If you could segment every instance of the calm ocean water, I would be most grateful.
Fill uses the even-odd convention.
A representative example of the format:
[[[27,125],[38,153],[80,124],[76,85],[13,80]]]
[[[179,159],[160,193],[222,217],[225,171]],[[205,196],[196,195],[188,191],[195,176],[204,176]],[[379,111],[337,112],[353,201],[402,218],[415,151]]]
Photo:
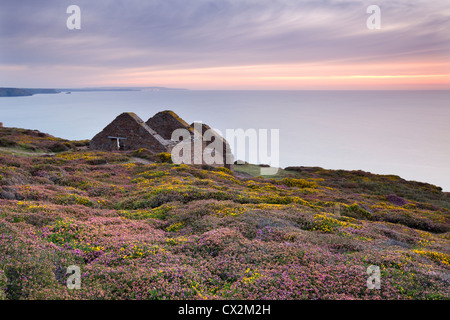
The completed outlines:
[[[71,94],[41,95],[26,97],[0,98],[0,120],[5,126],[35,129],[68,139],[90,139],[119,114],[126,111],[135,112],[145,121],[156,112],[169,109],[174,111],[188,122],[201,121],[225,133],[225,129],[280,129],[280,167],[293,165],[318,166],[330,169],[362,170],[382,174],[394,174],[406,179],[427,182],[440,186],[446,191],[450,191],[450,91],[158,91],[139,91],[135,92],[75,92]]]

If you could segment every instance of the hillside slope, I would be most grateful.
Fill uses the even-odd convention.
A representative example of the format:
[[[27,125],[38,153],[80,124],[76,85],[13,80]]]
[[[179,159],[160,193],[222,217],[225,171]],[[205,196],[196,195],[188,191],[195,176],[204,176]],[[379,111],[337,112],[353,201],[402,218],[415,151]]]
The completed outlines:
[[[83,150],[84,142],[67,141],[29,130],[2,128],[0,132],[0,204],[0,298],[7,299],[322,299],[448,299],[450,295],[450,196],[433,185],[407,181],[395,176],[380,176],[358,171],[335,171],[318,168],[291,168],[270,179],[258,177],[257,165],[236,166],[235,174],[226,169],[171,164],[168,155],[153,156],[144,150],[130,153],[111,153]],[[81,270],[81,290],[69,290],[66,286],[66,267],[77,264]],[[381,269],[381,289],[368,290],[366,270],[372,264]],[[66,149],[50,148],[55,143],[63,144]],[[135,161],[145,157],[148,161]]]

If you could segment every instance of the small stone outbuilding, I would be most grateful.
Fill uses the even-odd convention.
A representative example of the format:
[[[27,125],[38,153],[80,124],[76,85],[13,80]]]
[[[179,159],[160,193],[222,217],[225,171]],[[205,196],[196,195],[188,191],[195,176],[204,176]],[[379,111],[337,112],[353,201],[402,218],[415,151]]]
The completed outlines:
[[[171,140],[173,132],[178,129],[184,129],[188,131],[191,137],[188,141],[182,143],[191,145],[192,153],[194,149],[194,143],[200,142],[203,151],[207,150],[210,140],[206,141],[202,137],[208,129],[215,137],[211,140],[218,139],[223,146],[222,150],[215,150],[222,159],[221,163],[211,164],[214,166],[221,166],[233,170],[234,159],[228,142],[216,132],[214,132],[207,124],[201,124],[201,132],[196,132],[194,128],[199,128],[199,126],[194,124],[190,125],[172,111],[167,110],[159,112],[145,122],[134,113],[130,112],[123,113],[118,116],[98,134],[94,136],[90,143],[90,148],[95,150],[116,151],[126,151],[137,150],[143,148],[155,153],[166,152],[172,152],[172,150],[179,142]],[[195,155],[192,154],[192,160]],[[190,163],[199,163],[193,161]],[[200,162],[204,161],[200,158]]]

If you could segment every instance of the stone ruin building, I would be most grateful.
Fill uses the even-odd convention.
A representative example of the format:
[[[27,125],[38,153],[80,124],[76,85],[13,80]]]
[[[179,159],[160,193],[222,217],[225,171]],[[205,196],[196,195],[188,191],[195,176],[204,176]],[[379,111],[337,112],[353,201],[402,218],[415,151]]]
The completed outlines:
[[[181,144],[190,144],[191,155],[189,163],[199,164],[204,163],[203,158],[199,160],[198,155],[194,155],[194,143],[198,143],[202,148],[202,157],[205,152],[210,152],[214,156],[220,157],[222,161],[218,163],[206,163],[218,167],[224,167],[233,170],[233,155],[227,141],[207,125],[202,123],[193,123],[190,125],[172,111],[167,110],[158,113],[145,122],[134,113],[130,112],[123,113],[118,116],[90,141],[90,148],[95,150],[116,151],[125,151],[136,150],[144,148],[154,153],[167,152],[171,153],[175,146],[182,146]],[[186,129],[190,136],[188,140],[178,141],[172,140],[172,133],[177,129]],[[220,148],[211,150],[211,142],[217,142],[216,146],[220,144]],[[209,135],[204,140],[204,135],[209,129]]]

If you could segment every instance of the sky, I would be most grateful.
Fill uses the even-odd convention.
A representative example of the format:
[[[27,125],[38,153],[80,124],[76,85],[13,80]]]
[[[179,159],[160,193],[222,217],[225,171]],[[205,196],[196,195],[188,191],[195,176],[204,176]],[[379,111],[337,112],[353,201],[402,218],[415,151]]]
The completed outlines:
[[[432,90],[450,89],[450,1],[446,0],[247,0],[87,0],[22,0],[18,1],[0,0],[0,87],[59,88],[133,86],[158,86],[206,90],[387,90]],[[68,30],[66,23],[71,14],[66,12],[69,5],[77,5],[80,9],[81,30]],[[366,21],[373,15],[365,10],[371,5],[377,5],[380,9],[381,29],[369,29]]]

